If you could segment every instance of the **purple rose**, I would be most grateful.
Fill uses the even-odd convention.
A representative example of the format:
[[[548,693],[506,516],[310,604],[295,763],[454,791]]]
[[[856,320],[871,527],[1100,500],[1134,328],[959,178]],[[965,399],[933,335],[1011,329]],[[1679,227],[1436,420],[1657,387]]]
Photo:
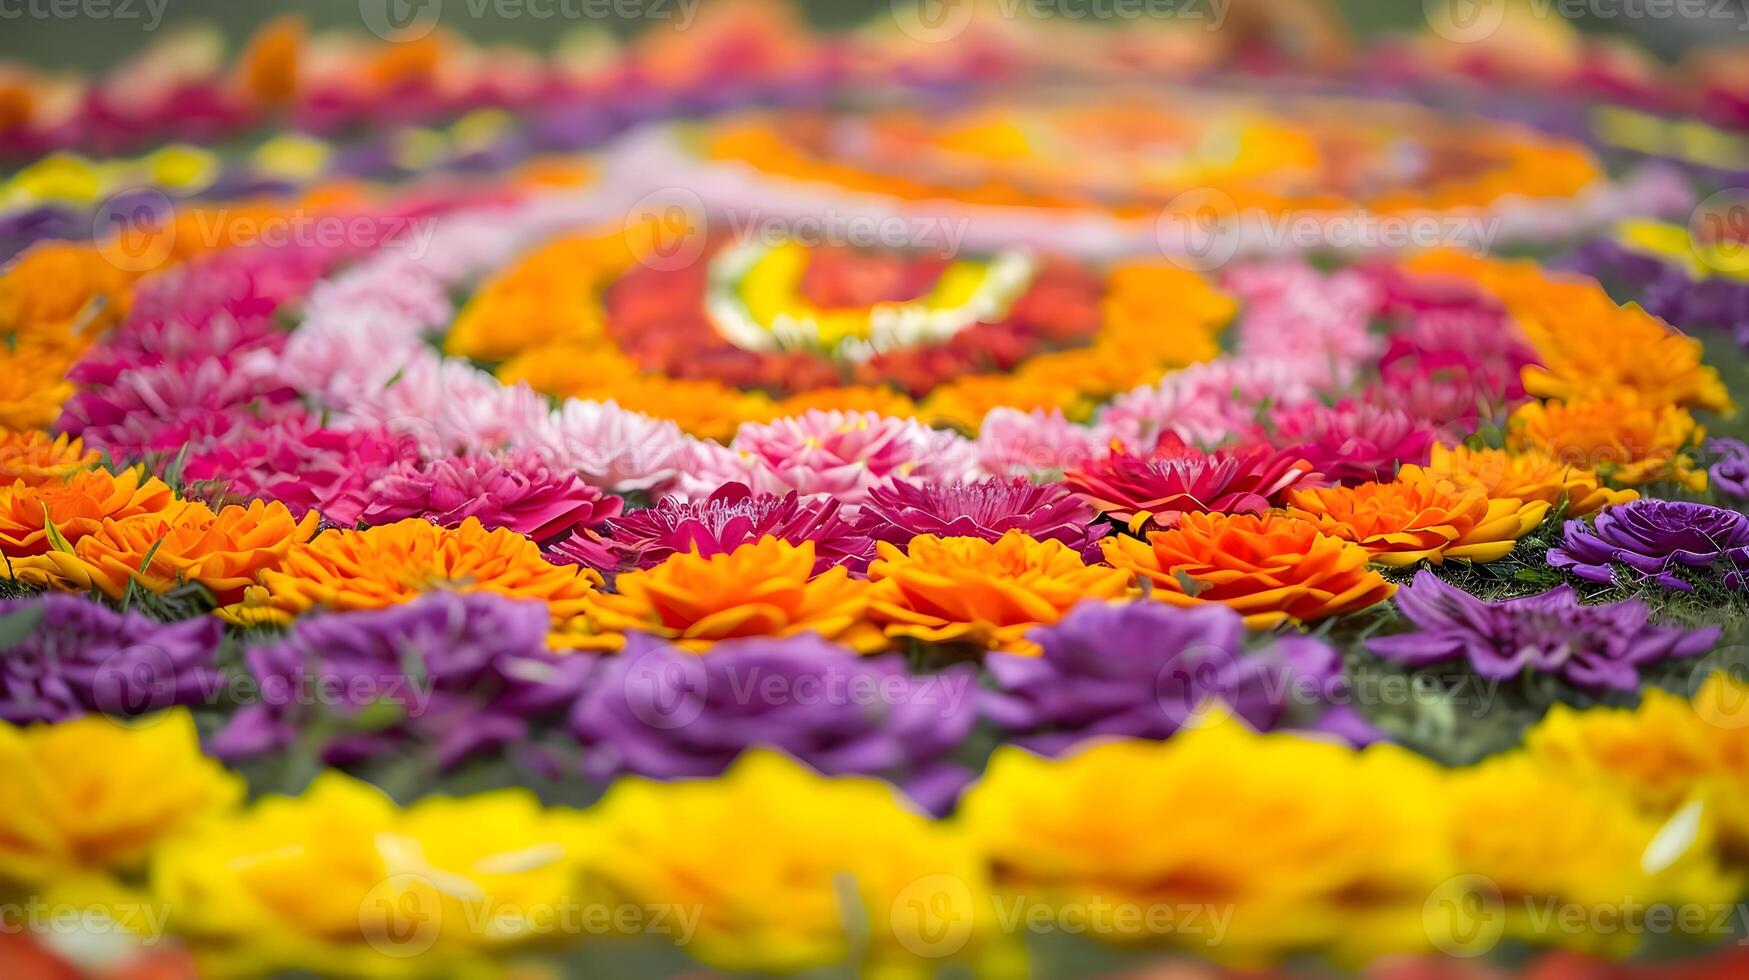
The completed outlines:
[[[1505,681],[1529,670],[1556,675],[1581,688],[1633,691],[1640,687],[1639,667],[1669,658],[1692,657],[1705,653],[1719,640],[1719,627],[1693,630],[1651,625],[1649,608],[1637,599],[1598,605],[1582,605],[1570,587],[1563,586],[1542,594],[1490,603],[1476,598],[1424,570],[1394,597],[1399,609],[1419,630],[1415,632],[1369,639],[1366,646],[1375,654],[1413,667],[1464,659],[1482,676]]]
[[[1706,448],[1719,458],[1709,470],[1709,476],[1715,489],[1726,495],[1740,500],[1749,498],[1749,445],[1737,439],[1717,438],[1709,441]]]
[[[1692,591],[1692,586],[1674,573],[1679,569],[1720,569],[1727,588],[1740,589],[1744,584],[1743,571],[1749,567],[1749,519],[1737,512],[1699,503],[1653,499],[1642,499],[1600,512],[1592,526],[1579,519],[1565,522],[1564,544],[1548,550],[1548,563],[1589,581],[1615,585],[1615,563],[1625,565],[1640,578],[1680,591]]]

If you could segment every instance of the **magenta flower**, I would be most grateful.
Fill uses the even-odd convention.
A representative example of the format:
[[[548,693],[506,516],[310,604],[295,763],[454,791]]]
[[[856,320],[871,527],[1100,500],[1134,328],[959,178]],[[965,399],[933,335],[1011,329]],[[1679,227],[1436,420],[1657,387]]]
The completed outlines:
[[[1329,480],[1347,484],[1391,480],[1402,463],[1427,464],[1436,432],[1431,423],[1411,417],[1407,412],[1366,399],[1347,399],[1334,406],[1303,404],[1281,409],[1271,415],[1275,429],[1272,441],[1302,456]]]
[[[356,524],[371,501],[371,484],[376,475],[399,464],[417,460],[417,446],[412,438],[379,430],[338,430],[318,427],[309,416],[296,416],[277,425],[262,427],[243,440],[221,444],[186,460],[181,473],[185,481],[212,483],[222,499],[247,500],[251,499],[278,500],[299,517],[314,509],[334,524],[348,528]]]
[[[681,475],[688,491],[706,493],[727,482],[747,482],[755,492],[778,494],[793,490],[804,496],[828,495],[846,504],[860,503],[872,487],[903,479],[918,481],[965,478],[976,472],[975,455],[968,440],[952,432],[933,429],[913,419],[895,419],[874,412],[811,411],[765,424],[742,424],[726,453],[700,453],[698,469]]]
[[[373,500],[363,511],[362,520],[370,524],[387,524],[415,516],[446,527],[455,527],[474,517],[489,529],[504,527],[546,544],[581,530],[595,528],[618,516],[623,502],[583,482],[575,472],[556,469],[541,455],[530,450],[445,458],[422,463],[404,461],[376,480],[369,490]]]
[[[1099,541],[1111,528],[1097,521],[1094,509],[1059,483],[1036,485],[1024,479],[988,479],[980,482],[924,485],[898,484],[873,490],[860,510],[856,529],[876,540],[904,546],[918,535],[978,537],[994,542],[1010,530],[1019,530],[1038,540],[1056,540],[1097,561]]]
[[[548,558],[611,568],[650,568],[676,553],[695,551],[704,556],[727,553],[744,544],[770,535],[795,544],[813,540],[817,556],[816,572],[838,565],[862,569],[873,556],[873,541],[841,518],[838,500],[802,500],[794,490],[782,495],[756,494],[744,484],[732,483],[722,486],[703,501],[688,501],[668,496],[652,507],[634,511],[609,522],[606,536],[575,538],[556,547]]]
[[[1259,513],[1274,504],[1287,489],[1318,480],[1309,463],[1293,450],[1277,450],[1261,444],[1206,451],[1189,446],[1170,433],[1163,437],[1152,455],[1144,457],[1117,450],[1088,468],[1067,473],[1065,482],[1088,506],[1138,532],[1146,527],[1174,527],[1183,513]]]
[[[116,460],[135,460],[155,454],[172,454],[266,419],[281,419],[301,411],[293,403],[297,392],[276,379],[274,357],[263,350],[239,357],[145,364],[122,371],[112,384],[80,392],[65,404],[55,430],[82,437],[88,446],[108,452]]]

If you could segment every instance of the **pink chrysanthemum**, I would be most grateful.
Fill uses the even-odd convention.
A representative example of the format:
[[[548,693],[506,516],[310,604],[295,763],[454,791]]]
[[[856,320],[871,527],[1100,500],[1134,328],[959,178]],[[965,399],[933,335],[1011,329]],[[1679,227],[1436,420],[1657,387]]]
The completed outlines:
[[[688,460],[695,442],[669,420],[660,420],[621,408],[617,404],[569,399],[519,435],[516,445],[537,450],[557,465],[577,472],[587,483],[610,492],[659,491],[671,483]]]
[[[1266,405],[1297,404],[1311,401],[1316,393],[1297,366],[1284,360],[1219,358],[1213,361],[1192,365],[1155,385],[1139,388],[1117,398],[1100,414],[1100,427],[1109,438],[1130,446],[1149,446],[1167,432],[1198,445],[1218,444],[1254,428],[1257,417]]]
[[[349,528],[357,523],[371,499],[370,485],[378,475],[398,464],[417,460],[417,445],[411,438],[377,430],[340,430],[321,428],[307,416],[296,416],[278,425],[266,426],[239,441],[225,443],[187,459],[181,473],[188,483],[209,483],[224,500],[279,500],[300,519],[311,510],[319,511],[331,523]]]
[[[1024,479],[990,479],[977,482],[915,485],[902,483],[873,489],[859,511],[858,529],[876,540],[904,547],[917,535],[928,534],[943,537],[977,537],[994,542],[1011,530],[1020,530],[1038,541],[1055,540],[1083,554],[1090,562],[1099,560],[1098,542],[1109,530],[1109,525],[1097,523],[1095,510],[1061,483],[1034,484]]]
[[[371,485],[372,501],[361,515],[365,524],[388,524],[415,516],[445,527],[457,527],[470,518],[477,518],[487,529],[506,528],[545,544],[583,530],[597,527],[618,515],[623,502],[583,482],[574,472],[557,469],[532,450],[497,454],[481,454],[398,464]]]
[[[381,428],[414,436],[427,456],[493,451],[514,445],[550,412],[544,397],[524,385],[504,386],[490,375],[464,362],[443,360],[428,350],[428,356],[411,360],[397,376],[350,407],[349,420],[354,427]]]
[[[782,495],[756,494],[744,484],[733,483],[722,486],[703,500],[691,502],[668,496],[651,507],[631,512],[610,522],[606,535],[581,536],[561,543],[550,551],[549,558],[616,570],[653,567],[674,554],[694,551],[703,556],[725,554],[768,535],[795,544],[812,541],[816,551],[816,574],[838,564],[860,571],[874,555],[872,539],[852,528],[840,515],[840,503],[831,499],[803,500],[793,491]]]
[[[1092,428],[1067,422],[1061,411],[1036,409],[1030,412],[1005,407],[991,410],[984,418],[975,442],[979,464],[985,472],[998,476],[1023,476],[1040,473],[1060,472],[1087,464],[1104,453],[1103,443]]]
[[[1317,479],[1312,465],[1293,451],[1253,445],[1205,451],[1188,445],[1169,433],[1150,456],[1143,457],[1118,449],[1092,467],[1066,473],[1065,482],[1083,501],[1104,515],[1127,526],[1132,532],[1175,526],[1184,513],[1260,513],[1276,503],[1286,490]]]
[[[1307,404],[1284,407],[1272,413],[1273,442],[1301,456],[1328,480],[1347,484],[1391,480],[1402,463],[1426,464],[1437,434],[1432,424],[1415,418],[1402,409],[1386,406],[1369,399],[1346,399],[1336,405]]]
[[[699,468],[682,474],[683,485],[693,497],[728,482],[747,482],[756,492],[778,494],[793,490],[804,496],[827,495],[846,504],[860,504],[871,488],[898,480],[924,481],[962,479],[977,472],[971,443],[956,433],[929,428],[913,419],[888,418],[876,412],[813,411],[772,422],[742,424],[729,448],[732,454],[701,452],[698,457]]]
[[[123,370],[112,384],[78,393],[65,404],[55,430],[84,438],[87,446],[107,452],[117,460],[135,460],[149,455],[180,452],[186,445],[202,449],[213,437],[263,419],[274,420],[296,413],[295,392],[275,376],[274,358],[260,351],[240,357],[166,363]]]

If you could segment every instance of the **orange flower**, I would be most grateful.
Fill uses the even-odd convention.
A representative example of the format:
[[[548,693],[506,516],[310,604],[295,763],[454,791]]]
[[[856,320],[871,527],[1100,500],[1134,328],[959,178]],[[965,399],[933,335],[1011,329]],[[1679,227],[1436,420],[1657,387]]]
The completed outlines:
[[[618,634],[635,630],[665,637],[686,650],[703,651],[719,640],[751,636],[788,636],[812,631],[867,653],[883,646],[881,634],[867,623],[868,587],[838,566],[813,576],[816,557],[813,541],[797,545],[769,536],[707,559],[691,552],[675,554],[653,568],[620,575],[616,580],[617,594],[599,596],[590,617],[601,633],[616,635],[596,645],[618,645]]]
[[[919,535],[903,550],[885,541],[878,544],[880,557],[870,564],[872,617],[893,637],[909,637],[937,643],[966,643],[1010,653],[1037,655],[1040,647],[1025,637],[1036,626],[1054,624],[1078,601],[1119,599],[1131,588],[1129,573],[1101,565],[1087,566],[1076,552],[1057,541],[1038,541],[1018,530],[1010,530],[994,543],[982,538]]]
[[[1450,557],[1483,562],[1496,560],[1511,552],[1516,541],[1538,525],[1551,507],[1543,501],[1524,502],[1516,498],[1491,498],[1479,488],[1464,489],[1435,479],[1419,466],[1407,463],[1392,482],[1289,491],[1290,515],[1310,521],[1324,533],[1359,544],[1380,564],[1403,567],[1425,559],[1437,564]]]
[[[854,412],[874,411],[882,415],[900,419],[914,417],[918,411],[916,404],[904,394],[894,389],[881,386],[845,386],[815,389],[794,394],[776,403],[772,410],[773,417],[780,418],[802,415],[811,410]]]
[[[284,622],[316,606],[340,610],[377,609],[408,602],[426,591],[490,592],[514,598],[544,601],[556,626],[581,615],[602,578],[590,568],[552,565],[544,560],[534,542],[505,528],[488,531],[473,517],[456,528],[440,528],[423,520],[411,518],[364,530],[331,530],[292,550],[280,567],[262,572],[259,586],[249,590],[242,603],[220,612],[229,620],[245,625],[260,622]]]
[[[79,350],[106,327],[120,320],[126,309],[133,276],[107,259],[103,250],[91,245],[66,242],[47,242],[32,247],[0,275],[0,338],[12,338]]]
[[[45,429],[60,415],[61,406],[75,393],[75,386],[65,377],[78,355],[78,348],[49,346],[33,341],[9,349],[4,339],[0,337],[0,428],[19,430]]]
[[[97,468],[73,474],[66,480],[32,485],[22,480],[0,489],[0,554],[15,558],[40,554],[51,549],[51,537],[45,526],[50,523],[68,544],[77,544],[84,536],[96,532],[106,521],[167,512],[178,506],[173,489],[154,477],[146,477],[139,468],[115,474]]]
[[[1591,469],[1614,485],[1637,485],[1669,479],[1697,492],[1706,489],[1707,473],[1696,469],[1685,451],[1700,442],[1705,432],[1686,410],[1671,404],[1652,401],[1627,389],[1614,389],[1571,401],[1530,402],[1515,410],[1508,424],[1507,448],[1517,451],[1537,450],[1563,463]]]
[[[1109,539],[1102,543],[1107,561],[1148,581],[1153,587],[1151,597],[1180,607],[1219,602],[1242,613],[1251,628],[1268,628],[1287,622],[1307,622],[1368,607],[1391,596],[1397,588],[1368,567],[1369,555],[1359,545],[1325,534],[1309,522],[1274,512],[1261,515],[1186,514],[1175,529],[1150,533],[1145,541],[1129,537]]]
[[[24,582],[68,590],[96,590],[115,598],[122,597],[131,581],[152,592],[163,593],[183,583],[196,582],[209,589],[221,605],[238,601],[262,572],[279,567],[296,546],[309,538],[321,518],[313,511],[299,522],[282,503],[255,501],[246,506],[229,505],[216,513],[199,502],[179,502],[166,511],[107,521],[68,549],[60,548],[14,562],[15,573]]]
[[[34,486],[65,480],[79,472],[96,467],[102,456],[98,451],[85,449],[80,439],[62,435],[57,438],[40,431],[18,431],[0,430],[0,487],[18,483]]]
[[[1476,449],[1435,445],[1426,472],[1437,479],[1449,481],[1461,489],[1479,489],[1492,498],[1513,497],[1528,501],[1541,501],[1554,506],[1566,500],[1568,516],[1583,516],[1604,508],[1636,500],[1640,495],[1632,489],[1613,490],[1603,486],[1598,474],[1587,468],[1567,464],[1540,450],[1527,448],[1515,453],[1497,449]]]

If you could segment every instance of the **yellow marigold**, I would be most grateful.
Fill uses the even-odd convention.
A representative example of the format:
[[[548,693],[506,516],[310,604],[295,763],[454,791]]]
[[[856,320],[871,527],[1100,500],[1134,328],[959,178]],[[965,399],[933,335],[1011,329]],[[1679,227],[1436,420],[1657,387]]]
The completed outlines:
[[[1406,463],[1392,482],[1289,491],[1290,515],[1315,523],[1323,533],[1360,544],[1376,562],[1390,566],[1406,566],[1425,559],[1437,564],[1448,558],[1487,562],[1509,555],[1516,541],[1538,525],[1551,507],[1547,502],[1490,497],[1480,489],[1463,489],[1431,477],[1421,467]]]
[[[1749,861],[1749,685],[1721,671],[1706,680],[1692,701],[1656,688],[1648,688],[1636,709],[1597,707],[1580,710],[1557,704],[1526,736],[1526,749],[1545,766],[1564,772],[1589,773],[1622,787],[1652,813],[1668,817],[1690,802],[1702,801],[1718,824],[1723,847],[1738,865]]]
[[[137,516],[166,513],[180,506],[172,489],[157,478],[145,476],[140,469],[127,469],[116,475],[104,470],[96,469],[73,473],[67,480],[32,485],[21,480],[0,488],[0,554],[13,558],[42,554],[52,549],[49,523],[67,543],[77,545],[86,535],[96,532],[106,520],[122,520]]]
[[[1091,412],[1094,404],[1074,389],[1034,380],[1018,375],[969,375],[936,387],[921,403],[918,417],[935,426],[951,425],[975,434],[989,411],[1000,406],[1024,411],[1057,409],[1072,419],[1085,419]]]
[[[1225,719],[1181,732],[1168,742],[1126,740],[1095,743],[1061,759],[1048,759],[1013,747],[1000,747],[960,805],[961,818],[999,871],[998,892],[1057,907],[1127,908],[1149,922],[1164,911],[1164,933],[1096,921],[1088,925],[1111,940],[1170,941],[1173,927],[1185,929],[1181,943],[1249,966],[1268,961],[1273,953],[1329,945],[1381,943],[1373,952],[1412,951],[1427,942],[1420,929],[1424,897],[1453,871],[1446,805],[1437,766],[1405,750],[1381,745],[1359,752],[1326,741],[1252,733],[1236,720]],[[1223,923],[1183,918],[1184,908],[1217,909],[1232,919]]]
[[[0,798],[7,802],[0,810],[0,879],[39,881],[87,872],[136,870],[151,849],[220,815],[243,798],[243,781],[201,754],[194,722],[186,710],[177,709],[128,723],[96,714],[61,723],[20,728],[0,721]]]
[[[873,411],[885,416],[903,419],[913,417],[918,413],[918,406],[903,393],[891,388],[879,386],[842,386],[801,392],[782,399],[772,406],[771,414],[775,419],[801,415],[811,410],[854,412]]]
[[[1537,450],[1563,463],[1592,469],[1614,485],[1639,485],[1668,479],[1696,492],[1706,488],[1707,472],[1695,468],[1686,451],[1700,442],[1705,431],[1686,410],[1672,404],[1651,402],[1629,390],[1617,389],[1570,401],[1529,402],[1515,410],[1508,423],[1507,446],[1514,451]]]
[[[687,950],[719,970],[782,973],[842,963],[854,950],[864,952],[866,970],[934,972],[945,957],[975,955],[995,929],[985,860],[954,823],[931,821],[899,798],[891,785],[873,778],[825,778],[776,753],[758,750],[744,754],[726,774],[713,780],[669,782],[622,778],[590,815],[601,858],[596,870],[615,894],[640,905],[692,910],[698,921]],[[864,937],[846,924],[853,920],[863,923]]]
[[[11,348],[0,338],[0,427],[16,430],[47,429],[58,418],[63,404],[77,391],[66,376],[77,357],[77,351],[65,348],[51,348],[33,343]]]
[[[1145,540],[1125,536],[1102,541],[1106,561],[1149,582],[1154,599],[1181,607],[1218,602],[1242,613],[1248,626],[1261,630],[1288,622],[1306,622],[1365,608],[1392,596],[1397,588],[1368,566],[1369,554],[1359,545],[1322,533],[1310,522],[1273,512],[1261,515],[1185,514],[1176,528],[1150,533]]]
[[[1461,489],[1479,489],[1492,498],[1512,497],[1527,501],[1539,501],[1555,506],[1566,500],[1568,516],[1584,516],[1601,509],[1638,499],[1638,492],[1630,489],[1615,490],[1605,487],[1597,473],[1585,467],[1570,465],[1538,449],[1526,448],[1516,452],[1435,445],[1426,472],[1437,479],[1449,481]]]
[[[1118,599],[1131,588],[1131,576],[1124,570],[1084,563],[1078,553],[1057,541],[1039,541],[1018,530],[1010,530],[995,542],[973,537],[914,536],[904,550],[886,542],[878,543],[879,557],[870,564],[871,616],[891,637],[909,637],[937,643],[968,643],[982,648],[1035,656],[1040,648],[1026,636],[1036,626],[1055,624],[1076,602]]]
[[[1534,913],[1562,903],[1586,909],[1618,910],[1631,900],[1641,908],[1658,903],[1728,906],[1740,894],[1741,878],[1722,871],[1709,827],[1697,821],[1692,827],[1678,826],[1644,810],[1612,779],[1547,765],[1516,752],[1455,773],[1447,783],[1457,860],[1467,874],[1447,882],[1429,904],[1430,914],[1473,914],[1469,928],[1441,928],[1442,939],[1476,935],[1477,942],[1494,939],[1483,916],[1497,916],[1510,933],[1533,943],[1567,945],[1627,955],[1644,936],[1644,920],[1627,914],[1610,931],[1569,930],[1559,918],[1540,918]],[[1679,928],[1710,931],[1715,916]],[[1685,823],[1698,814],[1690,813],[1677,818]]]
[[[487,592],[546,603],[556,628],[584,612],[602,579],[592,568],[548,564],[532,541],[506,528],[487,530],[475,517],[454,528],[440,528],[424,520],[412,518],[363,530],[330,530],[292,549],[278,568],[262,571],[259,587],[249,589],[242,603],[220,611],[223,616],[236,623],[284,622],[317,606],[337,610],[378,609],[407,602],[428,591]]]
[[[32,341],[59,348],[81,349],[100,332],[119,320],[126,311],[133,276],[107,259],[101,249],[88,244],[55,241],[41,243],[28,250],[0,274],[0,338]]]
[[[216,512],[198,502],[180,502],[163,511],[119,519],[108,519],[68,549],[58,548],[13,562],[16,576],[24,582],[71,591],[95,590],[119,599],[132,581],[150,592],[163,593],[185,583],[197,583],[207,588],[221,605],[238,602],[263,572],[277,568],[315,532],[321,516],[312,510],[299,522],[282,503],[256,500],[246,505],[229,505]]]
[[[687,650],[703,651],[719,640],[752,636],[787,636],[811,631],[867,652],[883,646],[881,634],[867,622],[869,587],[838,566],[814,576],[816,553],[813,541],[798,545],[768,536],[724,554],[702,557],[695,553],[677,553],[655,567],[620,575],[615,582],[616,594],[599,596],[589,618],[605,636],[602,643],[617,645],[618,634],[635,631],[665,637]]]
[[[294,969],[328,975],[423,975],[436,961],[456,970],[498,945],[539,937],[561,940],[564,927],[584,928],[592,901],[575,889],[585,852],[580,818],[563,810],[543,810],[532,794],[519,788],[463,798],[432,797],[401,811],[380,789],[338,773],[324,773],[298,798],[267,796],[244,811],[160,849],[152,861],[151,897],[175,909],[179,930],[195,940],[203,969],[225,974],[258,975]]]
[[[53,437],[41,431],[20,431],[0,430],[0,488],[21,482],[32,487],[62,481],[81,471],[96,468],[101,458],[101,452],[86,449],[81,440],[64,435]]]
[[[1523,330],[1542,364],[1524,369],[1524,385],[1531,394],[1571,400],[1600,389],[1627,388],[1636,391],[1654,406],[1668,403],[1723,412],[1735,407],[1717,371],[1703,363],[1703,349],[1699,341],[1681,334],[1636,305],[1618,306],[1595,280],[1566,273],[1550,273],[1530,261],[1507,262],[1447,252],[1426,255],[1407,263],[1411,271],[1459,274],[1473,280],[1500,298]]]

